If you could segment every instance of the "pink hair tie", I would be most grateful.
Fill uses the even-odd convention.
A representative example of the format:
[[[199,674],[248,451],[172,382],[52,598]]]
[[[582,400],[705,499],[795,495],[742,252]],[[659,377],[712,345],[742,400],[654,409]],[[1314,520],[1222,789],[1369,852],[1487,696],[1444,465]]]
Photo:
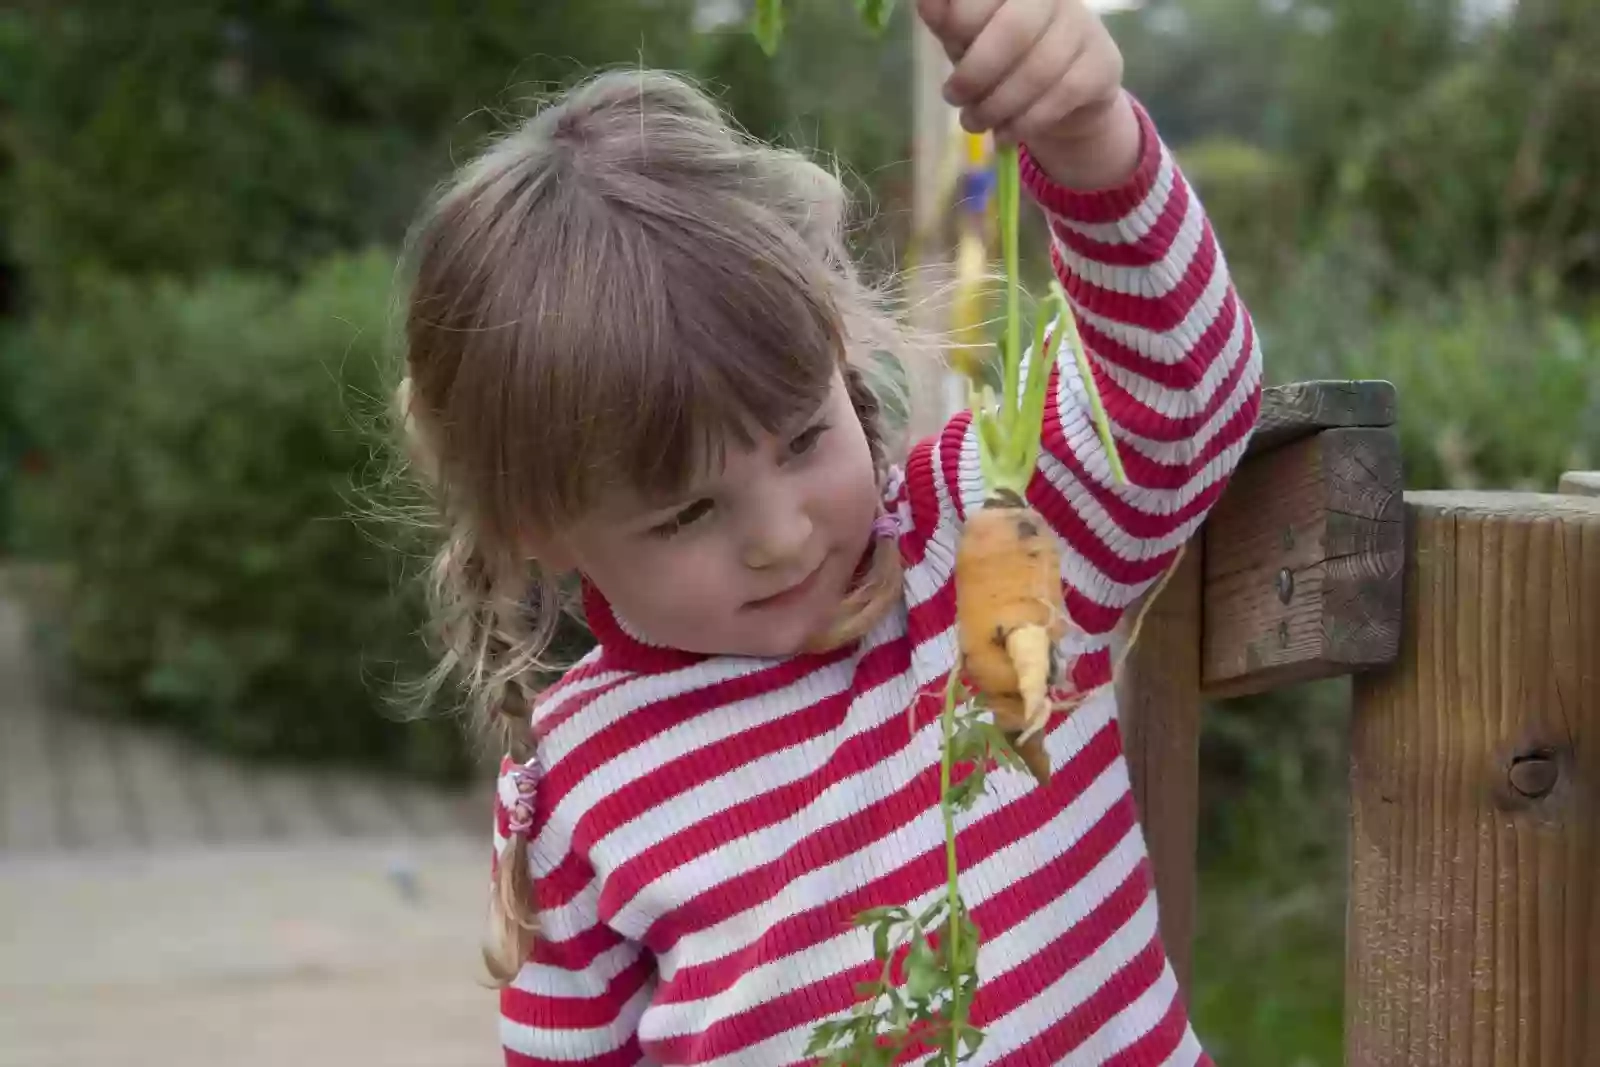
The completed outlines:
[[[884,539],[897,537],[901,531],[899,519],[893,514],[886,514],[876,517],[872,527],[873,537]]]
[[[510,835],[527,837],[532,833],[535,815],[537,787],[543,775],[542,769],[534,760],[514,767],[510,772],[516,793],[515,799],[508,813],[508,830]]]

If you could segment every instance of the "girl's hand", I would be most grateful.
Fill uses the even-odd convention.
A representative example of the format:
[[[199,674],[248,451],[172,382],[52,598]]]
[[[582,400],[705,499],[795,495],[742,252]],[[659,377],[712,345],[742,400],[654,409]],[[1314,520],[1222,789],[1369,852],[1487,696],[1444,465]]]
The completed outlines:
[[[1000,142],[1021,142],[1054,180],[1076,189],[1098,189],[1122,184],[1136,168],[1141,148],[1141,130],[1130,101],[1122,90],[1123,56],[1100,19],[1080,0],[918,0],[918,14],[956,65],[943,90],[946,101],[961,109],[962,127],[973,133],[992,131]]]

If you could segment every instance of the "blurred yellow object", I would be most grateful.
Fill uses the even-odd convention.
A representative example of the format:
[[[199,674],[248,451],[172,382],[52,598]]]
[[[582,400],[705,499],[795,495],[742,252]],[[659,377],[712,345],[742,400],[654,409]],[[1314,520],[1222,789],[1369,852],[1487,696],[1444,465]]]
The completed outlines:
[[[945,227],[953,225],[956,243],[953,284],[944,327],[950,340],[948,366],[976,385],[980,383],[985,369],[995,359],[987,324],[989,309],[985,282],[991,258],[990,233],[992,228],[994,177],[994,145],[989,135],[969,133],[959,128],[959,115],[952,110],[949,121],[957,128],[945,146],[937,181],[937,198],[948,214],[923,220],[912,234],[910,262],[914,265],[927,259]]]
[[[993,146],[989,136],[964,132],[959,141],[963,150],[962,173],[957,185],[958,234],[955,261],[955,283],[951,306],[951,366],[976,384],[990,356],[985,328],[986,308],[984,281],[990,256],[988,233],[991,204]]]
[[[985,167],[989,165],[991,153],[990,141],[987,135],[981,134],[966,133],[963,138],[967,154],[967,161],[969,168]]]
[[[986,318],[983,280],[989,260],[989,252],[982,234],[973,227],[966,227],[960,235],[956,256],[956,280],[951,309],[952,350],[949,359],[953,368],[969,378],[976,380],[988,355],[986,333],[984,326]]]

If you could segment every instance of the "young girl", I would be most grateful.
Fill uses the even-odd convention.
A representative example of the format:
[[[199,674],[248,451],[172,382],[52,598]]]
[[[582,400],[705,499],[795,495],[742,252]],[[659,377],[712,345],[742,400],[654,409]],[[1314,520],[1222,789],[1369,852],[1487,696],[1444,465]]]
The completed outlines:
[[[682,80],[638,71],[603,75],[572,90],[468,165],[418,229],[405,395],[414,453],[436,491],[450,533],[436,570],[448,672],[461,671],[474,706],[510,725],[511,749],[498,785],[495,870],[504,1045],[507,1064],[799,1064],[814,1025],[850,1011],[856,983],[877,976],[871,933],[850,921],[868,906],[926,903],[945,890],[939,711],[957,653],[952,562],[964,515],[985,497],[967,413],[895,464],[861,359],[902,345],[895,322],[849,264],[842,237],[846,200],[835,177],[796,154],[749,142]],[[1111,690],[1110,632],[1208,514],[1243,451],[1258,409],[1260,366],[1254,337],[1201,208],[1142,109],[1121,89],[1119,52],[1080,0],[921,0],[919,14],[956,61],[946,93],[968,126],[1020,142],[1024,184],[1049,220],[1055,268],[1073,301],[1129,478],[1113,482],[1076,373],[1053,373],[1041,460],[1028,497],[1063,542],[1062,584],[1075,631],[1060,647],[1074,688],[1096,695],[1048,727],[1049,784],[1002,772],[959,828],[960,888],[983,937],[971,1021],[988,1032],[976,1063],[1204,1063],[1164,953]],[[597,648],[535,699],[528,689],[552,635],[565,575],[575,576]]]

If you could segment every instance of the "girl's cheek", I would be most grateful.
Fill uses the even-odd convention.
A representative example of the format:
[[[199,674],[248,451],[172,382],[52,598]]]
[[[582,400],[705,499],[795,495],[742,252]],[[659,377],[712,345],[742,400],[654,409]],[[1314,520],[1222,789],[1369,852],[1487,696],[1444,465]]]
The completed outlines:
[[[710,589],[724,583],[725,575],[717,573],[713,565],[716,545],[713,538],[704,538],[693,542],[662,542],[651,551],[638,553],[631,562],[632,579],[641,590],[647,590],[651,601],[671,613],[690,607],[704,599]]]

